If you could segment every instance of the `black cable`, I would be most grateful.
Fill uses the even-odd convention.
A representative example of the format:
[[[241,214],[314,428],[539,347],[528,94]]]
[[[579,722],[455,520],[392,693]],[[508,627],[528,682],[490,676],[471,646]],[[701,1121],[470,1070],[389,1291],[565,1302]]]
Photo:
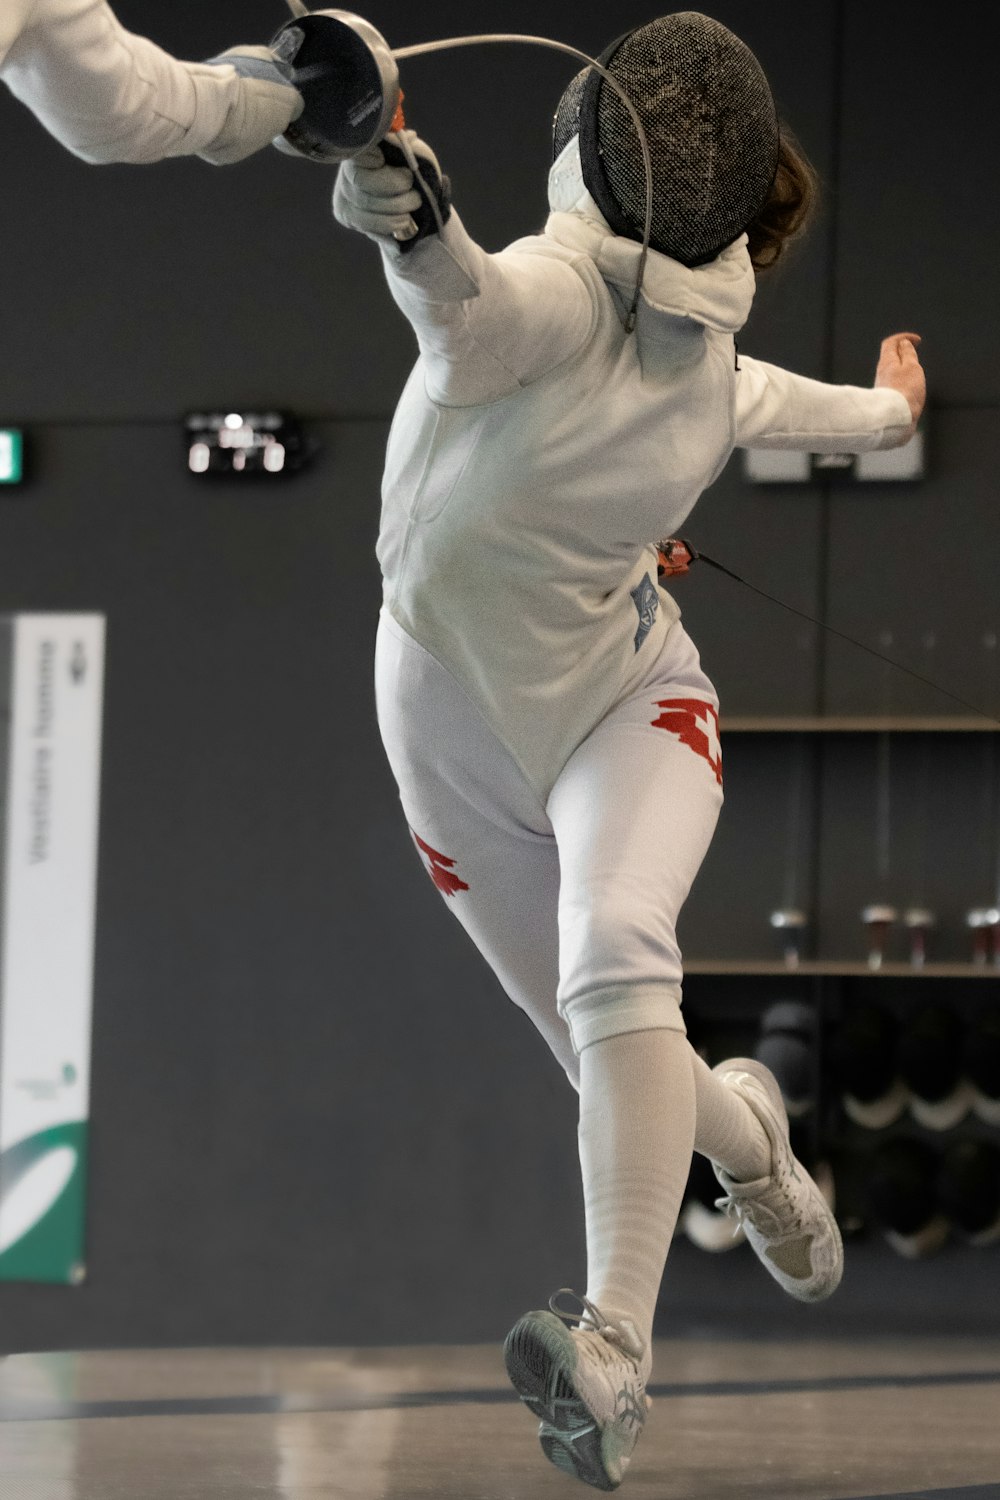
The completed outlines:
[[[822,620],[803,611],[757,586],[722,564],[696,549],[685,539],[684,544],[688,549],[693,559],[702,561],[748,589],[752,592],[807,622],[820,628],[917,680],[1000,728],[1000,719],[929,678]]]

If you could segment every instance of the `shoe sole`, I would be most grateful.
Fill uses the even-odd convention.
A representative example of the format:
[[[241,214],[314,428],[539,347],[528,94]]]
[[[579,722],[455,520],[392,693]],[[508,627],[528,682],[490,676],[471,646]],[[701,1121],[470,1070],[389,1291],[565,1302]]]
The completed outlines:
[[[564,1324],[548,1312],[527,1314],[509,1331],[503,1350],[507,1375],[523,1403],[540,1421],[539,1440],[546,1458],[561,1471],[597,1489],[611,1492],[621,1483],[609,1474],[601,1451],[602,1435],[595,1417],[577,1391],[567,1364],[567,1353],[576,1354]]]
[[[843,1240],[834,1214],[818,1185],[800,1161],[791,1153],[799,1170],[812,1186],[813,1194],[825,1217],[837,1252],[838,1268],[835,1279],[817,1292],[804,1295],[783,1280],[778,1281],[787,1294],[804,1303],[817,1303],[833,1295],[842,1280],[844,1259]],[[780,1087],[773,1074],[766,1066],[755,1059],[745,1058],[733,1058],[719,1064],[712,1071],[718,1074],[737,1071],[745,1072],[754,1077],[767,1094],[773,1106],[785,1123],[786,1135],[789,1131],[788,1117]]]

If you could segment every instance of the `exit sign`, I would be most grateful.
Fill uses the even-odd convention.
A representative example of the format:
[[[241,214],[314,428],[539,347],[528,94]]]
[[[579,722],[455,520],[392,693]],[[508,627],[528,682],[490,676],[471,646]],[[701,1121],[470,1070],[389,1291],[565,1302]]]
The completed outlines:
[[[23,440],[21,431],[14,429],[0,429],[0,484],[15,484],[21,482],[23,470]]]

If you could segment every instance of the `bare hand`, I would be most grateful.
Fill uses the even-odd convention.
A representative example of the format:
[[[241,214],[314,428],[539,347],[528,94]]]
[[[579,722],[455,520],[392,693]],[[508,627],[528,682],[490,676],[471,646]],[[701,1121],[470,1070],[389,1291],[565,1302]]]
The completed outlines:
[[[914,432],[921,416],[926,399],[926,382],[924,372],[920,364],[916,347],[921,341],[921,335],[914,333],[896,333],[884,339],[881,344],[874,384],[875,388],[886,387],[899,391],[906,399],[910,408]]]

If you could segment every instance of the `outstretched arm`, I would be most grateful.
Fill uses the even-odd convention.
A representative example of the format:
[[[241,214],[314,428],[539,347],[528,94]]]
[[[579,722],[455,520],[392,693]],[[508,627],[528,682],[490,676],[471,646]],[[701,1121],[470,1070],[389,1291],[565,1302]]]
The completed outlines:
[[[153,43],[124,29],[104,0],[4,0],[0,8],[0,77],[59,142],[86,161],[143,163],[193,153],[217,164],[237,161],[261,149],[284,130],[302,109],[301,95],[283,79],[267,48],[236,48],[210,64],[179,61]]]
[[[379,146],[340,166],[332,205],[337,221],[371,236],[381,248],[385,272],[394,300],[412,324],[425,362],[428,393],[441,404],[459,406],[495,402],[546,374],[581,349],[594,329],[595,307],[588,285],[569,253],[538,254],[517,245],[491,256],[471,239],[451,205],[449,185],[432,151],[409,130],[403,138],[435,200],[432,206],[409,165],[388,165]]]
[[[823,383],[740,354],[737,379],[736,446],[751,448],[788,448],[816,452],[858,452],[900,446],[913,436],[922,413],[926,395],[925,377],[915,350],[921,336],[911,333],[895,333],[882,341],[873,388]]]

